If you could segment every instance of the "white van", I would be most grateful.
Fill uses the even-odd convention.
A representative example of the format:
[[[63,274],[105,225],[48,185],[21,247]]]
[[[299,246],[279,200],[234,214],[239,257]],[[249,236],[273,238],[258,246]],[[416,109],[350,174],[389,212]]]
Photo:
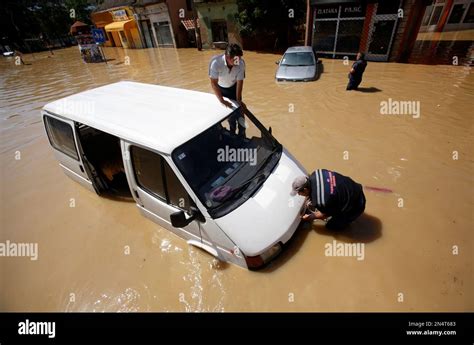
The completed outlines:
[[[302,167],[248,110],[243,117],[241,108],[230,109],[222,106],[212,94],[142,83],[123,81],[76,94],[47,104],[42,110],[42,117],[50,143],[62,169],[69,177],[98,194],[133,199],[142,214],[186,240],[190,244],[205,250],[220,260],[253,269],[263,266],[278,254],[294,233],[300,222],[300,212],[303,206],[303,198],[290,196],[292,182],[295,177],[306,173]],[[240,124],[231,132],[230,122],[236,123],[237,118]]]

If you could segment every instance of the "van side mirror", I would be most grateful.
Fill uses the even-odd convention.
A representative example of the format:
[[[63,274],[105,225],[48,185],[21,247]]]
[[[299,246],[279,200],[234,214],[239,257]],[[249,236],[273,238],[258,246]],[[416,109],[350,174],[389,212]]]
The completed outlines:
[[[280,61],[276,61],[275,64],[279,65]]]
[[[187,226],[192,220],[191,218],[187,219],[186,220],[185,212],[182,210],[179,211],[174,213],[173,212],[170,216],[170,220],[173,227],[180,228]]]
[[[322,61],[321,60],[317,60],[317,64],[322,64]]]
[[[170,219],[172,226],[177,228],[181,228],[186,226],[196,219],[202,221],[204,220],[202,216],[202,215],[197,208],[191,207],[190,212],[190,216],[191,217],[187,218],[186,217],[185,211],[181,210],[174,213],[170,214]]]

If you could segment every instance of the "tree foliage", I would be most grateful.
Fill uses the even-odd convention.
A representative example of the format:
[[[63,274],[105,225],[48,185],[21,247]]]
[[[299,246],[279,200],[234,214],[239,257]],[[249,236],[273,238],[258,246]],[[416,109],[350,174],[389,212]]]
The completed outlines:
[[[90,13],[94,9],[96,2],[91,0],[3,0],[2,7],[0,11],[0,31],[2,42],[19,46],[26,39],[42,37],[46,39],[50,39],[67,35],[72,24],[77,20],[90,24]]]
[[[239,12],[236,17],[240,27],[240,32],[242,36],[258,37],[265,37],[266,35],[275,36],[282,41],[288,41],[297,27],[305,22],[306,4],[306,0],[237,0]]]

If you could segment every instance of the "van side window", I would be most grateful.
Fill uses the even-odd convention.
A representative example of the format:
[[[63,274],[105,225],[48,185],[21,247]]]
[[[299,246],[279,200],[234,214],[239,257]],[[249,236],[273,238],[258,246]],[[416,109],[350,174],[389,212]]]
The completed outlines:
[[[131,149],[132,160],[136,181],[140,187],[166,201],[166,196],[163,179],[162,156],[142,148],[136,146],[132,146]]]
[[[75,144],[73,130],[69,124],[49,116],[45,116],[44,119],[46,124],[46,128],[51,145],[56,149],[74,159],[78,160],[78,155],[77,150]]]
[[[187,192],[179,180],[174,172],[165,160],[163,160],[164,166],[165,166],[165,170],[166,186],[168,194],[168,203],[172,205],[176,206],[182,209],[189,210],[190,206],[190,198]]]
[[[138,184],[141,188],[165,201],[169,204],[185,210],[189,210],[190,206],[195,206],[184,187],[178,179],[176,175],[165,159],[158,154],[136,146],[131,146],[132,161],[136,179]]]

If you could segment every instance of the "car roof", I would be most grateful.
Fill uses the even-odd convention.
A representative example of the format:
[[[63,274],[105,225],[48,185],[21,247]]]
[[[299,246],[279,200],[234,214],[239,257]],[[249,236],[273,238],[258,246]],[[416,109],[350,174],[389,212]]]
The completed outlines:
[[[122,81],[72,95],[47,104],[43,107],[44,111],[61,116],[111,134],[140,145],[146,146],[169,155],[177,147],[202,132],[228,115],[233,110],[223,106],[213,94],[170,87],[127,81]]]
[[[293,46],[288,48],[285,53],[298,52],[313,52],[313,48],[310,46]]]

